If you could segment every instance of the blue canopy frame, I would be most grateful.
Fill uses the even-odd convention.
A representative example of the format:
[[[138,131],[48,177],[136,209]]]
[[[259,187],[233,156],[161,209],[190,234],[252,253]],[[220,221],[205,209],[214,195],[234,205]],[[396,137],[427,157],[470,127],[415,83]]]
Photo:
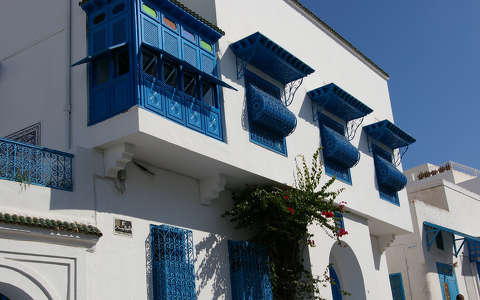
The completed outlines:
[[[125,47],[129,44],[126,42],[124,42],[119,44],[111,46],[104,50],[92,55],[90,55],[72,64],[72,67],[75,66],[86,63],[90,63],[96,60],[113,52],[114,50],[119,49],[123,47]]]
[[[471,236],[457,231],[455,230],[438,225],[428,222],[424,222],[424,227],[426,235],[427,250],[430,250],[431,247],[436,238],[441,231],[447,232],[452,234],[453,238],[454,250],[455,256],[457,257],[464,245],[466,240],[480,242],[480,238]],[[457,242],[461,241],[460,246],[457,246]],[[459,236],[462,238],[455,238],[455,236]],[[431,238],[428,237],[430,233]]]
[[[405,147],[413,143],[417,140],[411,136],[404,131],[388,120],[384,120],[369,125],[364,127],[365,132],[371,137],[377,140],[382,143],[386,146],[393,150],[398,148]]]
[[[373,110],[362,102],[344,90],[333,83],[331,83],[310,91],[306,94],[312,99],[312,104],[316,104],[329,112],[334,114],[340,118],[347,122],[356,119],[361,118],[373,112]]]

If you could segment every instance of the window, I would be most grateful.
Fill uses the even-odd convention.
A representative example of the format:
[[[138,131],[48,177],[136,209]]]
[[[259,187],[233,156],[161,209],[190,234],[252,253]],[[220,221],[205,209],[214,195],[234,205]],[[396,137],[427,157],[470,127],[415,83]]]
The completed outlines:
[[[156,19],[157,17],[157,12],[152,8],[146,4],[144,3],[142,3],[142,9],[145,13],[151,17]]]
[[[104,13],[102,13],[100,14],[95,17],[94,16],[93,23],[94,25],[95,23],[95,25],[100,23],[105,20],[106,16],[106,14]]]
[[[124,49],[115,54],[115,59],[116,75],[119,76],[123,75],[128,73],[130,68],[129,63],[129,53],[128,49]]]
[[[146,49],[142,48],[142,61],[143,71],[148,74],[155,77],[157,76],[157,56],[151,52]]]
[[[377,179],[378,186],[381,198],[390,202],[394,204],[399,205],[399,200],[397,191],[393,187],[389,186],[396,183],[394,182],[403,180],[404,176],[401,172],[400,173],[392,163],[393,158],[393,154],[387,151],[376,144],[372,144],[372,150],[373,150]],[[380,171],[387,168],[388,172]],[[386,184],[382,183],[385,181],[389,182]],[[391,178],[390,176],[396,176]]]
[[[208,43],[203,40],[200,40],[200,44],[201,48],[202,48],[207,51],[209,52],[213,52],[213,48],[211,44]]]
[[[177,25],[176,23],[165,16],[163,18],[163,22],[166,26],[175,31],[177,31]]]
[[[216,90],[216,85],[206,80],[202,80],[202,100],[207,104],[210,106],[218,108],[218,100]]]
[[[442,250],[444,250],[444,243],[442,234],[442,230],[441,232],[440,230],[436,236],[435,240],[437,249]]]
[[[110,61],[108,57],[97,60],[93,63],[93,67],[94,83],[95,86],[98,86],[107,82],[110,78]]]
[[[163,81],[168,85],[172,87],[177,88],[178,81],[179,65],[174,62],[168,60],[164,60],[163,63],[163,72],[164,76]]]
[[[183,82],[184,86],[183,87],[183,91],[188,95],[193,97],[197,97],[197,80],[196,76],[193,72],[189,71],[184,71],[183,74]]]

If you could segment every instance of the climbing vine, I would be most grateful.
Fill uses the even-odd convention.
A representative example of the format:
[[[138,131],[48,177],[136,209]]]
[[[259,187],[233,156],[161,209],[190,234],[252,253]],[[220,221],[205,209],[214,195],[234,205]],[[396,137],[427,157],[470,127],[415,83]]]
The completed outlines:
[[[343,214],[345,202],[338,204],[334,202],[343,189],[332,191],[330,189],[335,180],[334,176],[322,185],[322,163],[319,157],[320,149],[314,153],[310,168],[307,164],[303,156],[297,156],[294,186],[278,185],[250,186],[233,195],[234,206],[223,214],[235,223],[237,229],[245,229],[252,233],[250,241],[267,247],[269,256],[270,274],[274,299],[322,299],[319,293],[319,286],[329,283],[328,270],[320,277],[313,276],[310,270],[305,267],[304,256],[306,247],[315,247],[314,237],[308,230],[309,225],[315,224],[320,226],[328,236],[338,240],[348,232],[337,226],[336,212]]]

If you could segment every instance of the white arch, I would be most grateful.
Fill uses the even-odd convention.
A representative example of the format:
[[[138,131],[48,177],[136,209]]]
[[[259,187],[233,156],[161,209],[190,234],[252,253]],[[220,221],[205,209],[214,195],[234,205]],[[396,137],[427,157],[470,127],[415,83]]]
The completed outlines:
[[[345,291],[351,293],[351,297],[343,297],[346,299],[350,299],[367,300],[366,295],[364,279],[360,265],[353,251],[348,244],[342,241],[340,246],[337,242],[332,246],[329,259],[335,270],[339,279],[341,288]]]
[[[37,272],[31,268],[19,262],[2,258],[0,258],[0,282],[14,286],[21,290],[33,299],[55,300],[60,298],[56,290]]]

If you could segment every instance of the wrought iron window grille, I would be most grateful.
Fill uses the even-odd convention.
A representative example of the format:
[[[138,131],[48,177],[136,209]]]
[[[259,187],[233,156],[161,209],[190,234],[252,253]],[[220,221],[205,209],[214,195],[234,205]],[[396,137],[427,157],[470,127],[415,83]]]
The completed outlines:
[[[23,143],[40,146],[41,142],[41,123],[39,122],[16,132],[9,135],[4,138],[8,139]]]

